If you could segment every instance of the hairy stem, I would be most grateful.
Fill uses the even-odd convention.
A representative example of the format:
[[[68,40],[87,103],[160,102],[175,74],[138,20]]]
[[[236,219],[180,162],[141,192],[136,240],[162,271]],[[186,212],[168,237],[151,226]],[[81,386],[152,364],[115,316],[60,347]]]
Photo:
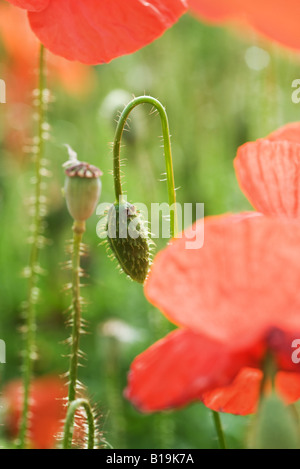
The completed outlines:
[[[85,221],[75,221],[73,225],[73,242],[72,265],[72,321],[71,350],[69,370],[68,408],[64,428],[63,449],[71,449],[74,426],[75,413],[78,408],[83,407],[86,413],[88,426],[88,442],[87,449],[94,449],[95,429],[95,423],[90,403],[85,399],[77,398],[78,370],[79,360],[79,350],[81,327],[81,308],[80,285],[80,259],[82,238],[86,227]]]
[[[23,376],[24,396],[19,438],[18,445],[21,448],[25,448],[27,443],[28,431],[28,418],[30,399],[30,385],[33,368],[33,364],[36,354],[35,336],[36,330],[36,304],[38,292],[37,289],[39,269],[38,263],[41,246],[41,239],[43,228],[42,226],[43,216],[41,212],[42,204],[41,195],[42,173],[42,162],[44,150],[43,126],[45,115],[45,102],[44,98],[45,82],[45,65],[44,48],[41,44],[39,58],[39,70],[38,105],[37,119],[38,133],[35,148],[35,176],[34,180],[35,188],[35,194],[33,212],[33,221],[32,242],[29,262],[28,277],[29,281],[28,290],[28,298],[26,306],[26,313],[25,344],[23,368]]]
[[[159,113],[161,120],[163,136],[167,179],[168,189],[168,200],[171,208],[170,213],[170,234],[172,238],[177,235],[178,227],[176,204],[176,197],[174,177],[171,147],[169,126],[168,119],[165,109],[158,100],[150,96],[142,96],[133,99],[124,109],[121,114],[118,122],[115,134],[113,151],[114,181],[116,201],[119,202],[122,197],[122,191],[120,169],[120,154],[121,140],[126,121],[131,111],[138,105],[147,103],[152,105]]]
[[[87,420],[88,426],[88,438],[87,449],[94,449],[95,443],[94,439],[95,431],[95,425],[93,413],[90,405],[88,401],[84,399],[78,399],[71,402],[68,409],[65,423],[64,430],[63,449],[71,449],[72,445],[72,440],[74,428],[74,420],[76,411],[81,407],[83,407],[86,413]]]
[[[76,399],[76,393],[78,373],[79,351],[80,334],[81,324],[81,310],[80,287],[80,248],[83,235],[85,228],[85,222],[79,222],[75,221],[73,227],[73,243],[72,266],[72,324],[71,347],[71,351],[69,373],[69,383],[68,402],[69,404]]]

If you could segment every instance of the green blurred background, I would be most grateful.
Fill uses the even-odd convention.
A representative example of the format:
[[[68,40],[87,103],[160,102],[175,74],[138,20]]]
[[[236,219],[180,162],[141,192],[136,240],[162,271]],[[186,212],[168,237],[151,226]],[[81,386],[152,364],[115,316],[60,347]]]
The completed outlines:
[[[51,90],[55,98],[49,109],[48,120],[51,126],[51,137],[46,151],[52,175],[48,182],[49,210],[47,217],[47,237],[52,242],[42,251],[40,264],[48,272],[40,281],[42,294],[38,309],[38,331],[37,335],[39,358],[35,365],[35,376],[65,373],[69,362],[63,357],[69,350],[62,342],[68,337],[64,312],[71,301],[62,288],[70,279],[70,273],[62,268],[62,263],[68,259],[65,249],[66,240],[70,240],[72,221],[67,211],[61,191],[64,180],[62,165],[68,155],[63,144],[68,143],[78,154],[79,159],[98,165],[104,171],[101,202],[114,202],[111,147],[117,114],[133,95],[149,94],[160,100],[167,109],[172,136],[172,145],[178,202],[204,202],[206,216],[252,209],[237,185],[232,161],[240,144],[266,135],[284,123],[297,120],[300,107],[291,100],[293,79],[300,78],[299,57],[262,41],[254,35],[242,37],[225,29],[205,25],[187,15],[158,40],[136,53],[93,68],[97,84],[80,96],[71,95],[58,85]],[[98,410],[99,426],[105,441],[114,448],[217,448],[218,444],[210,411],[198,402],[182,410],[147,416],[138,413],[122,396],[131,360],[171,328],[160,312],[145,300],[142,286],[127,279],[108,258],[104,247],[100,246],[96,233],[97,218],[95,214],[88,222],[85,240],[90,252],[81,262],[89,276],[83,293],[88,302],[84,316],[88,323],[88,335],[82,336],[81,349],[88,355],[79,374]],[[1,156],[0,161],[0,336],[7,344],[7,364],[0,364],[1,386],[20,376],[21,370],[22,326],[21,305],[26,298],[27,282],[21,276],[22,269],[28,264],[29,247],[26,242],[30,222],[26,202],[31,193],[32,163],[28,155],[22,156],[22,148],[11,150],[6,144],[4,130],[12,104],[8,102],[0,107]],[[126,176],[125,188],[130,201],[147,203],[168,201],[166,183],[159,181],[165,170],[160,138],[161,130],[158,116],[149,115],[150,109],[146,104],[132,113],[131,133],[126,133],[122,155],[126,162],[124,169]],[[243,447],[251,418],[221,415],[229,446],[235,448]],[[122,321],[122,327],[118,326],[119,337],[108,337],[112,319]],[[164,247],[166,240],[159,240],[157,250]],[[7,60],[2,47],[1,63]]]

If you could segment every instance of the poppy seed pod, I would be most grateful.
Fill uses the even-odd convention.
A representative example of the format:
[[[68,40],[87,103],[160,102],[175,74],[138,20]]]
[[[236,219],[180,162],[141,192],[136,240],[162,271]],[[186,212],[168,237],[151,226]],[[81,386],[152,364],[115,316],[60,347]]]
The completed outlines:
[[[150,240],[142,219],[134,205],[127,202],[113,204],[108,210],[106,231],[107,229],[107,237],[110,248],[117,259],[123,271],[135,281],[143,284],[147,276],[150,264]]]
[[[93,214],[99,199],[101,191],[101,182],[99,178],[102,174],[101,170],[94,166],[84,162],[77,162],[65,170],[66,177],[64,189],[68,210],[75,221],[85,221]]]

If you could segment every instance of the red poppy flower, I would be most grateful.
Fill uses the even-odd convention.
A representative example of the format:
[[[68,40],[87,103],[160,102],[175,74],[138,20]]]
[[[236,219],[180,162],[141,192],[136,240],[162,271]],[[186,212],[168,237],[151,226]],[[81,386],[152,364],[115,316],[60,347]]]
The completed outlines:
[[[202,19],[214,22],[234,22],[243,26],[247,25],[253,28],[267,38],[275,41],[289,48],[300,50],[300,32],[298,24],[298,20],[300,13],[300,4],[298,0],[267,0],[262,1],[256,0],[189,0],[191,10]]]
[[[252,142],[246,143],[238,149],[237,156],[234,162],[236,172],[240,187],[254,207],[259,211],[267,215],[295,217],[300,218],[300,206],[299,202],[300,184],[300,123],[292,123],[285,126],[272,133],[268,137]]]
[[[247,414],[255,411],[261,377],[262,362],[267,351],[272,353],[278,369],[276,382],[277,390],[288,403],[300,398],[300,367],[292,361],[292,341],[300,335],[300,298],[298,294],[300,277],[300,225],[296,220],[285,218],[268,218],[254,212],[245,214],[205,218],[205,242],[201,249],[186,249],[186,242],[196,239],[197,231],[202,229],[202,224],[198,222],[180,238],[175,240],[156,257],[145,287],[145,293],[148,300],[160,309],[179,328],[162,339],[136,358],[131,367],[126,395],[136,407],[145,412],[157,411],[184,405],[194,400],[200,400],[216,410],[240,414]]]
[[[88,64],[97,64],[110,61],[119,56],[131,53],[148,44],[163,34],[165,30],[174,24],[187,8],[186,0],[113,0],[63,0],[7,0],[11,3],[27,10],[31,28],[38,38],[49,50],[70,60],[75,60]]]

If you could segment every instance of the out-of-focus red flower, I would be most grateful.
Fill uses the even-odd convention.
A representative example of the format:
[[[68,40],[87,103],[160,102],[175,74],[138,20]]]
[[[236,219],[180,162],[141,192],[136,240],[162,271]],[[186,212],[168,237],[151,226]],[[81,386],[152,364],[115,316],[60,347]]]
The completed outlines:
[[[292,341],[300,336],[300,299],[299,295],[300,269],[300,225],[297,220],[284,217],[270,218],[254,212],[250,213],[205,218],[205,241],[202,249],[186,249],[186,242],[197,239],[197,230],[202,230],[202,225],[199,221],[179,239],[175,240],[157,256],[145,285],[145,293],[148,300],[162,311],[179,328],[162,339],[136,358],[131,367],[126,395],[136,407],[145,412],[157,411],[184,405],[194,400],[201,400],[208,406],[216,410],[245,415],[255,411],[259,392],[262,364],[267,351],[272,354],[278,370],[276,381],[277,390],[288,403],[300,398],[300,367],[292,361]]]
[[[240,14],[240,8],[236,2],[229,0],[189,0],[190,9],[202,18],[202,19],[214,22],[229,20],[232,18],[238,18]]]
[[[13,151],[20,152],[24,144],[31,134],[32,112],[32,90],[37,87],[38,77],[38,66],[39,42],[31,30],[26,17],[26,12],[5,2],[0,2],[0,41],[4,51],[3,59],[0,63],[0,76],[6,83],[6,100],[8,105],[5,109],[5,117],[2,129],[5,145]],[[67,93],[80,98],[93,91],[96,83],[96,73],[92,68],[77,62],[72,62],[48,52],[47,57],[47,82],[50,88],[63,87]]]
[[[289,48],[299,50],[300,48],[300,33],[298,21],[300,13],[300,2],[297,0],[265,0],[261,1],[257,0],[189,0],[191,11],[198,15],[201,19],[217,23],[234,23],[243,27],[247,26],[253,28],[267,38],[277,42],[282,45]]]
[[[300,123],[295,122],[284,126],[262,139],[242,145],[238,150],[234,163],[237,176],[241,189],[255,208],[266,215],[277,216],[286,216],[300,219]]]
[[[88,64],[97,64],[110,61],[117,57],[134,52],[162,35],[164,31],[174,24],[187,9],[187,0],[150,0],[146,1],[140,0],[85,0],[7,0],[11,3],[27,10],[30,24],[33,31],[46,48],[56,54],[71,60],[76,60]]]
[[[34,449],[50,449],[55,447],[57,434],[62,430],[62,423],[66,410],[64,400],[67,394],[65,383],[57,377],[49,376],[34,380],[31,386],[30,405],[29,436],[30,447]],[[3,397],[6,409],[5,416],[5,426],[11,437],[17,437],[19,430],[22,408],[23,396],[22,398],[23,389],[22,382],[18,380],[9,383],[3,391]]]

